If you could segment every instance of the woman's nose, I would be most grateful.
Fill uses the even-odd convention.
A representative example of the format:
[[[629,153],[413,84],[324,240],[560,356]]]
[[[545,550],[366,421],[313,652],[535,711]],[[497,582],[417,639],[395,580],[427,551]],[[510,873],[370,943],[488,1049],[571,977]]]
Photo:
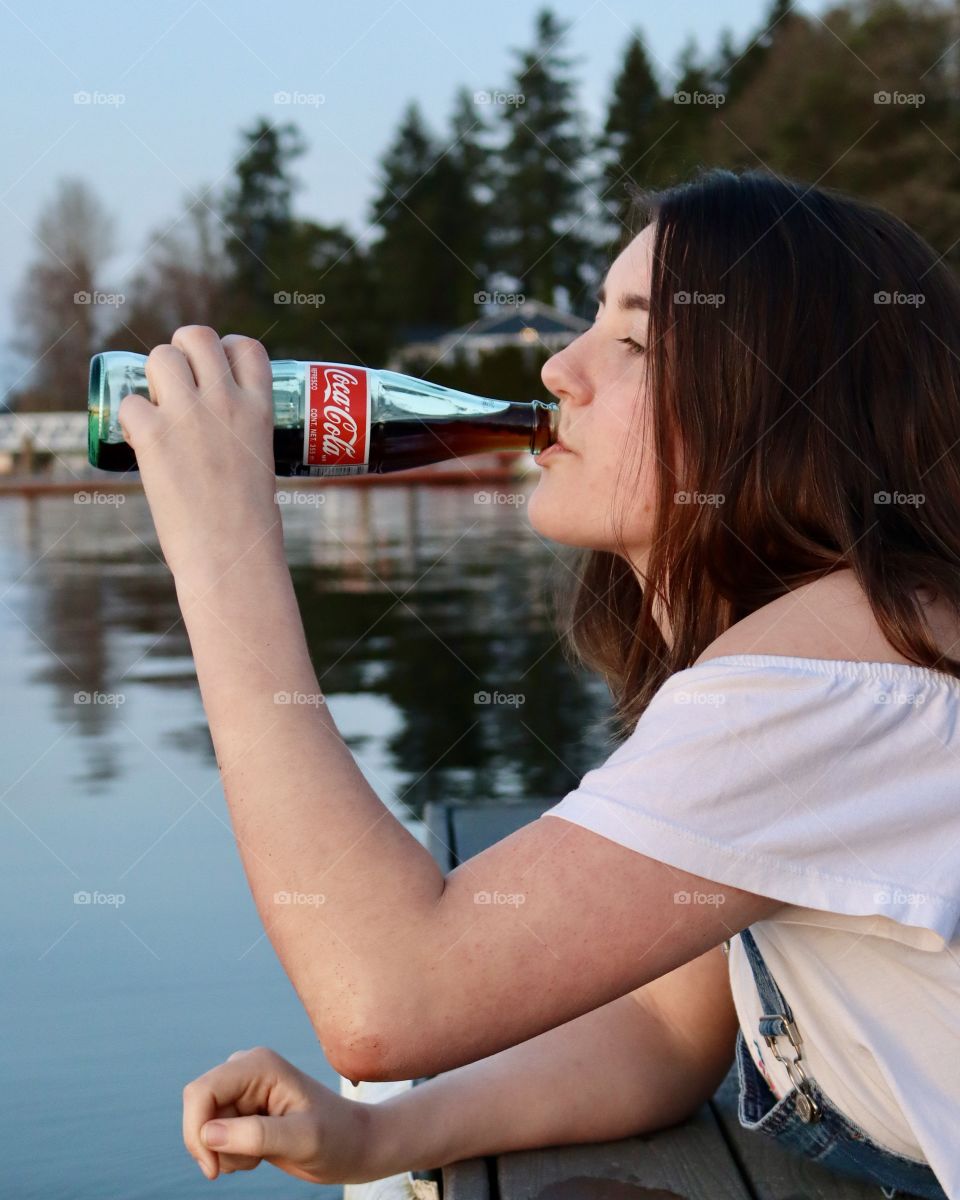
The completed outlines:
[[[550,357],[541,367],[541,379],[546,389],[559,400],[567,400],[574,403],[581,403],[587,396],[586,380],[582,378],[570,359],[568,346]]]

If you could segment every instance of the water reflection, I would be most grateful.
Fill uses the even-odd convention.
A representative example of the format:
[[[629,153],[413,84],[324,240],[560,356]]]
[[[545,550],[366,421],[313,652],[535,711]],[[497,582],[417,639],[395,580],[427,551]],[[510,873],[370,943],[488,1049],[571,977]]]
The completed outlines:
[[[160,558],[149,510],[139,493],[118,504],[76,504],[70,495],[0,502],[0,604],[5,668],[0,678],[6,738],[0,802],[0,909],[5,915],[0,948],[0,1072],[5,1084],[0,1113],[6,1136],[0,1171],[0,1194],[31,1200],[207,1196],[209,1185],[182,1147],[179,1128],[182,1085],[238,1048],[266,1043],[334,1088],[338,1083],[261,927],[237,853],[171,576]],[[333,715],[375,791],[417,835],[426,799],[497,803],[559,799],[605,753],[600,733],[590,731],[610,707],[604,685],[565,663],[549,619],[547,600],[559,551],[531,532],[520,504],[477,503],[470,488],[401,486],[334,488],[283,508],[286,546],[312,657]],[[311,1187],[264,1166],[229,1185],[259,1197],[337,1196],[341,1189]]]
[[[607,710],[608,694],[597,680],[571,670],[562,657],[547,609],[547,578],[563,571],[560,548],[543,543],[527,525],[521,506],[476,502],[470,488],[398,486],[303,491],[283,508],[287,552],[312,659],[336,719],[346,697],[352,700],[345,736],[358,754],[375,742],[413,813],[431,798],[470,802],[555,796],[572,787],[596,758],[598,740],[584,737],[586,727]],[[197,690],[193,665],[170,574],[161,560],[146,502],[135,494],[119,504],[77,505],[69,497],[5,502],[2,513],[10,589],[5,598],[23,637],[34,639],[34,678],[49,684],[53,722],[74,724],[85,742],[71,783],[92,788],[122,773],[125,757],[115,735],[129,688]],[[165,730],[164,740],[214,760],[206,723],[190,720],[192,709],[184,706],[179,727]]]

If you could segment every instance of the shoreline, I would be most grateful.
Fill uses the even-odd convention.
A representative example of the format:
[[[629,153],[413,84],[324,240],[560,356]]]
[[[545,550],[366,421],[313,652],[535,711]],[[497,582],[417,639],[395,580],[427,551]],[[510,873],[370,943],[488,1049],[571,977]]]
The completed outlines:
[[[277,487],[289,490],[305,488],[341,486],[384,486],[402,484],[454,485],[463,486],[490,484],[522,485],[533,475],[533,471],[518,471],[506,466],[489,466],[467,469],[433,470],[429,467],[387,473],[342,477],[277,477]],[[144,491],[139,479],[121,479],[113,480],[100,478],[52,479],[39,476],[0,478],[0,496],[59,495],[84,492],[122,493]]]

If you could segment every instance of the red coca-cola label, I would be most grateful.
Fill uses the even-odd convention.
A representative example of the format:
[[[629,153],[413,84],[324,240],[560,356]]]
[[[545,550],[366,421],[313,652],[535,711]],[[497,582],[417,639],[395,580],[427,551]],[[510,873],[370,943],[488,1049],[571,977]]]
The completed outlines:
[[[370,442],[370,390],[366,369],[325,363],[310,363],[307,385],[307,402],[304,427],[304,465],[337,468],[355,467],[360,472],[368,467]]]

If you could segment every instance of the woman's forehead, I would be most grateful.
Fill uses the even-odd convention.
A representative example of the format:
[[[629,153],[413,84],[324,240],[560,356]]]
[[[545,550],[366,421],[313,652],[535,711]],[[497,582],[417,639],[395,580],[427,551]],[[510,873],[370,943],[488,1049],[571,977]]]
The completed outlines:
[[[653,243],[653,225],[651,224],[633,238],[612,263],[607,274],[607,291],[612,295],[622,292],[640,290],[640,286],[649,282],[651,271]]]

